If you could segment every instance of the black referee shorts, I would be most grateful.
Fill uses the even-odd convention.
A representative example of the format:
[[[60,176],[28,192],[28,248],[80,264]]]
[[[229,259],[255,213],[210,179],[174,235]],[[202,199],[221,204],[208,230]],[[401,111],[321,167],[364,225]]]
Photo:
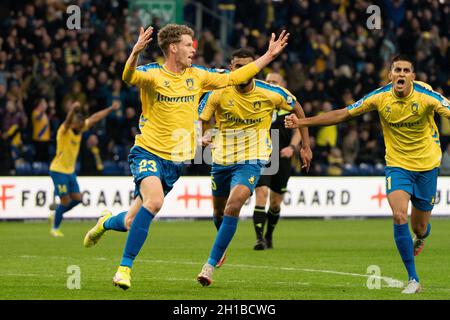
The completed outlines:
[[[258,182],[256,188],[263,186],[267,186],[273,191],[280,194],[284,194],[287,190],[287,184],[289,179],[291,175],[291,158],[283,158],[279,158],[280,163],[278,171],[275,175],[264,175],[264,171],[260,177]]]

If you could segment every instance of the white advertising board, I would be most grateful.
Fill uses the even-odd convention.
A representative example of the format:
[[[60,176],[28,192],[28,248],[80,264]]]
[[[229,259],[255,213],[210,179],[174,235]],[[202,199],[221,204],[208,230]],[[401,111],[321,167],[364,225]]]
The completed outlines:
[[[383,177],[292,177],[289,181],[288,188],[282,208],[282,217],[328,217],[337,216],[341,217],[362,216],[391,216],[385,193],[385,181]],[[46,218],[49,214],[49,206],[53,201],[53,184],[50,177],[0,177],[0,219]],[[115,214],[127,210],[132,200],[134,185],[131,177],[79,177],[78,180],[83,197],[83,204],[65,214],[65,218],[97,218],[102,210],[109,209]],[[181,177],[167,197],[158,218],[207,218],[212,216],[212,201],[209,177]],[[433,215],[450,215],[450,177],[439,177],[438,182],[438,189]],[[254,202],[254,195],[243,208],[240,217],[252,217]]]

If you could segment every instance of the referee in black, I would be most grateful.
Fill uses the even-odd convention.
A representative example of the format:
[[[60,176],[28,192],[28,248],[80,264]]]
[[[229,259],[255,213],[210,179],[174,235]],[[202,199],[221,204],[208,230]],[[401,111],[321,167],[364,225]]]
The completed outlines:
[[[312,156],[309,140],[309,136],[307,128],[302,129],[301,133],[297,130],[287,129],[284,125],[284,118],[289,112],[282,110],[275,110],[272,121],[271,129],[277,129],[279,133],[279,167],[278,172],[274,175],[261,175],[255,190],[256,198],[256,204],[254,209],[253,218],[257,241],[254,247],[255,250],[261,250],[273,248],[272,237],[274,229],[280,217],[281,203],[283,199],[283,195],[286,191],[287,184],[291,174],[291,157],[300,152],[302,163],[302,167],[308,171]],[[286,87],[286,83],[283,78],[279,73],[269,73],[266,77],[266,82],[284,87]],[[268,213],[265,210],[266,204],[269,194],[270,188],[270,201]],[[265,224],[267,219],[267,230],[263,236]]]

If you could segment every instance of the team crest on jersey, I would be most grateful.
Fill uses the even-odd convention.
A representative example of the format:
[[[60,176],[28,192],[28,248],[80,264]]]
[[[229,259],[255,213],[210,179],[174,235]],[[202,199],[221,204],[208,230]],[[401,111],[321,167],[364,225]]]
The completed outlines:
[[[170,82],[168,80],[164,80],[163,82],[163,86],[165,87],[169,87],[170,86]]]
[[[192,78],[188,78],[187,80],[186,78],[186,83],[188,90],[194,90],[194,80]]]
[[[229,107],[233,107],[234,105],[234,100],[233,99],[229,99],[228,101],[228,105]]]
[[[413,102],[411,106],[411,111],[413,115],[417,115],[418,113],[419,108],[419,104],[417,102]]]
[[[262,105],[261,101],[257,101],[253,103],[253,108],[254,106],[255,111],[259,111],[260,110]]]
[[[387,105],[385,108],[385,109],[387,113],[391,113],[391,106]]]
[[[250,184],[252,184],[253,185],[255,181],[255,176],[251,176],[248,180]]]

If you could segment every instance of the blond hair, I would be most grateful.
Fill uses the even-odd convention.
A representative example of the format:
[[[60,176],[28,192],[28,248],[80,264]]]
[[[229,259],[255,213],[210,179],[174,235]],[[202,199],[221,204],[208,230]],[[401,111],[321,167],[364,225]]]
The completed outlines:
[[[181,41],[181,35],[188,35],[194,38],[194,31],[186,25],[169,24],[164,27],[158,32],[158,44],[162,51],[166,55],[168,47],[172,43],[176,43]]]

